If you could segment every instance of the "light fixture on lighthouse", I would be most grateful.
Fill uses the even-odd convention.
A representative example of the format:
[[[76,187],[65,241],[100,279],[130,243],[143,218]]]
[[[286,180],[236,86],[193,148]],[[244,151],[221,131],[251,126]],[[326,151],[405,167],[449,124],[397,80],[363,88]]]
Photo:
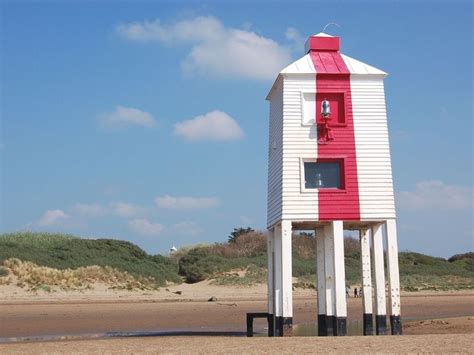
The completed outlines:
[[[321,112],[322,122],[317,122],[318,130],[318,144],[327,144],[334,139],[329,124],[331,112],[330,106],[330,102],[325,98],[321,103]]]
[[[330,104],[328,100],[326,99],[324,99],[321,104],[321,114],[323,117],[324,118],[328,118],[330,115],[331,114],[330,109]]]

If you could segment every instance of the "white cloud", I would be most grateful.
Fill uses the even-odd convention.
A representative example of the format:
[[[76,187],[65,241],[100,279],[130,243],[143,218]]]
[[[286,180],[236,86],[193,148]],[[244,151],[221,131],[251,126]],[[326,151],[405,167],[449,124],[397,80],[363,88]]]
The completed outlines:
[[[209,208],[217,206],[219,202],[217,198],[211,197],[176,197],[167,195],[165,196],[156,198],[155,201],[158,207],[162,208],[171,209],[196,209]]]
[[[40,226],[55,226],[63,224],[66,221],[71,217],[62,210],[58,209],[54,210],[47,210],[41,217],[38,222],[39,227]]]
[[[108,213],[107,209],[102,206],[99,204],[94,204],[78,203],[73,206],[74,211],[75,211],[82,215],[87,216],[93,217],[102,216]]]
[[[137,22],[119,25],[116,29],[121,36],[129,40],[141,42],[159,42],[171,44],[189,43],[193,44],[187,56],[182,62],[182,69],[186,72],[198,72],[202,74],[223,77],[244,77],[254,79],[273,79],[279,71],[287,65],[291,60],[290,50],[271,39],[259,35],[247,29],[238,29],[226,27],[215,17],[209,16],[205,17],[198,17],[169,24],[162,24],[159,19],[152,21]]]
[[[99,204],[95,203],[88,204],[86,203],[78,203],[73,206],[73,210],[79,214],[88,217],[98,217],[106,215],[113,215],[123,217],[135,217],[146,214],[147,210],[146,208],[132,204],[119,201],[110,203],[109,206],[105,207]]]
[[[103,114],[99,117],[100,121],[100,125],[105,129],[112,129],[121,128],[132,125],[147,127],[152,127],[156,126],[156,122],[151,114],[140,110],[139,109],[120,106],[117,106],[115,111]]]
[[[146,212],[146,208],[131,204],[123,202],[116,202],[110,204],[110,210],[112,214],[117,215],[123,217],[133,217],[145,214]]]
[[[186,221],[175,224],[172,228],[175,232],[179,234],[191,236],[195,236],[201,234],[203,231],[196,223],[187,221]]]
[[[141,235],[148,236],[156,236],[160,235],[163,231],[164,230],[164,226],[158,223],[153,223],[146,219],[133,219],[128,222],[128,225],[131,230],[136,233]]]
[[[431,180],[418,182],[414,191],[403,191],[397,194],[397,202],[399,207],[408,210],[420,210],[424,209],[437,210],[458,210],[472,208],[473,200],[473,190],[471,187],[454,185],[449,185],[437,180]]]
[[[192,119],[180,122],[175,124],[175,134],[181,136],[190,141],[209,140],[219,141],[230,140],[235,140],[240,138],[244,135],[243,131],[235,120],[224,112],[215,110],[206,114],[198,116]]]
[[[293,50],[298,51],[302,53],[304,49],[305,39],[300,34],[298,30],[292,27],[288,27],[286,31],[285,36],[289,41],[293,43]]]

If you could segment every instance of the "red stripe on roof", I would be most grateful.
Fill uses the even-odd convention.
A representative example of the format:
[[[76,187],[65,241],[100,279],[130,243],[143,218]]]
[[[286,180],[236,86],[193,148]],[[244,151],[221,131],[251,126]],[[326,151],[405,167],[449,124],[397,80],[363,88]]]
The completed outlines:
[[[348,74],[350,73],[344,61],[341,56],[339,52],[325,52],[311,51],[310,55],[314,65],[317,73],[324,74]]]

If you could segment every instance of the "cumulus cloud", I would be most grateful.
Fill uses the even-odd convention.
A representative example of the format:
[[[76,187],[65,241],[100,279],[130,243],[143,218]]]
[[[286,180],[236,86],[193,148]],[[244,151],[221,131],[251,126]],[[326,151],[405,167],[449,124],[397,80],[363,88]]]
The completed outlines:
[[[123,217],[135,217],[146,214],[147,210],[146,208],[132,204],[119,201],[120,202],[113,202],[106,206],[101,205],[96,203],[86,204],[88,203],[78,203],[73,206],[73,211],[83,216],[90,217],[97,217],[107,215],[111,215]]]
[[[56,226],[61,225],[65,222],[71,217],[62,210],[58,209],[55,210],[47,210],[40,218],[37,225],[46,227],[47,226]]]
[[[218,110],[214,110],[206,114],[198,116],[192,119],[176,123],[174,131],[176,135],[181,136],[190,141],[197,141],[210,140],[217,141],[236,140],[243,137],[244,133],[237,122],[234,119],[224,112]]]
[[[123,202],[116,202],[110,204],[110,210],[112,214],[123,217],[133,217],[145,214],[146,212],[146,208],[139,206]]]
[[[93,217],[102,216],[108,213],[107,209],[105,208],[99,204],[95,204],[95,203],[91,204],[83,203],[78,203],[73,206],[73,210],[80,214],[81,215]]]
[[[115,129],[133,125],[137,126],[148,127],[152,127],[156,126],[156,122],[151,114],[141,110],[134,108],[119,106],[117,106],[115,110],[111,112],[100,115],[99,118],[101,127],[105,129]]]
[[[166,195],[167,196],[157,197],[155,201],[158,207],[168,209],[199,209],[210,208],[214,207],[218,205],[218,199],[213,197],[177,197]]]
[[[296,51],[303,52],[305,41],[306,39],[302,37],[298,30],[292,27],[287,28],[287,29],[285,33],[285,37],[291,42],[292,42],[292,49]]]
[[[430,180],[428,181],[421,181],[416,184],[415,190],[411,191],[402,191],[397,194],[397,202],[399,207],[408,210],[420,210],[424,209],[437,210],[459,210],[472,208],[473,200],[473,191],[472,187],[445,184],[441,181],[437,180]]]
[[[259,80],[273,79],[277,73],[291,61],[290,50],[273,40],[257,34],[248,29],[237,29],[224,26],[218,19],[212,16],[200,17],[179,21],[169,24],[164,24],[159,20],[129,23],[119,25],[116,29],[120,36],[132,41],[143,42],[159,42],[173,45],[191,43],[190,51],[182,62],[182,69],[186,72],[198,72],[202,74],[223,77],[242,77]]]
[[[200,234],[204,231],[196,224],[197,223],[186,221],[173,225],[172,229],[178,234],[191,236],[195,236]]]
[[[129,228],[134,232],[141,235],[148,236],[158,236],[163,232],[164,228],[164,226],[158,223],[153,223],[146,219],[133,219],[128,222],[128,224]]]

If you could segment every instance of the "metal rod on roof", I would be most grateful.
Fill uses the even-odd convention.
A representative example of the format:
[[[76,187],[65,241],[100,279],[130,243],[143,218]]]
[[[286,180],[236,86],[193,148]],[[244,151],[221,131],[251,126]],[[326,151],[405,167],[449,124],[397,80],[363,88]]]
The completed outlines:
[[[340,25],[334,22],[329,22],[331,23],[326,24],[322,31],[324,34],[326,29],[326,28],[331,25],[334,25],[338,27],[342,27]]]

